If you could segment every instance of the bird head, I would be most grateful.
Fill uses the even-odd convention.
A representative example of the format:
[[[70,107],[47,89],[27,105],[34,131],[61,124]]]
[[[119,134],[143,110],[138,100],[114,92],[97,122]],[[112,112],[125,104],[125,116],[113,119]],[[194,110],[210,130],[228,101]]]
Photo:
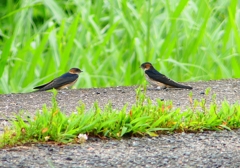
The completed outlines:
[[[77,68],[71,68],[69,71],[69,73],[74,74],[78,74],[82,72],[83,72],[83,71]]]
[[[150,69],[153,68],[152,64],[148,62],[144,62],[146,63],[141,64],[141,68],[145,71]]]

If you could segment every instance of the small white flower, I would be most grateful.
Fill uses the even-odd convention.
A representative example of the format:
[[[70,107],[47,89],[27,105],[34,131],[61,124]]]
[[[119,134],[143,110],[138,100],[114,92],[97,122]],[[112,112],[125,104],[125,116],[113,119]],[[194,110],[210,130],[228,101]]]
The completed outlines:
[[[86,134],[79,134],[78,137],[78,139],[83,139],[87,140],[88,138]]]
[[[45,138],[44,136],[45,141],[48,141],[50,138],[50,136],[46,136]]]
[[[78,137],[78,143],[82,143],[86,142],[86,141],[88,138],[89,137],[85,134],[79,134]]]

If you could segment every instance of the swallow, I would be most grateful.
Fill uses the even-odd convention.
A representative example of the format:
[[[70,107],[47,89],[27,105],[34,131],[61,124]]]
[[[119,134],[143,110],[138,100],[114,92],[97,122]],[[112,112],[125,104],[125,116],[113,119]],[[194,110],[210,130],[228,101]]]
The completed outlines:
[[[192,89],[192,87],[190,86],[183,85],[176,82],[170,79],[164,75],[160,73],[155,69],[151,63],[147,62],[141,64],[141,68],[145,71],[145,75],[146,79],[150,84],[154,86],[159,87],[162,89],[169,88],[179,88],[188,89]]]
[[[78,78],[78,74],[79,74],[84,71],[79,70],[81,69],[75,68],[71,68],[68,72],[57,78],[43,85],[35,87],[34,89],[39,89],[36,91],[44,91],[48,90],[53,89],[53,88],[58,90],[61,89],[67,88],[71,86],[76,82]]]

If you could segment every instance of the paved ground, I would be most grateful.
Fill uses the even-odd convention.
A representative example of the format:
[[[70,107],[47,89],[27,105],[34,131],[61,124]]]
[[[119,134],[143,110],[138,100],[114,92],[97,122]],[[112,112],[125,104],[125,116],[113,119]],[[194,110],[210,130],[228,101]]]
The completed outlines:
[[[234,130],[236,131],[204,132],[196,134],[185,134],[185,133],[169,135],[163,135],[153,138],[147,137],[126,139],[118,141],[116,140],[108,140],[90,139],[87,143],[80,145],[57,146],[49,144],[33,144],[0,150],[0,167],[177,167],[240,167],[240,130]],[[65,90],[58,94],[57,98],[59,105],[64,112],[69,113],[73,112],[80,101],[86,104],[87,109],[91,107],[96,100],[102,108],[107,102],[111,101],[114,108],[122,108],[126,102],[131,106],[136,100],[135,87],[117,87],[115,88],[84,89],[74,90]],[[52,94],[48,92],[34,92],[36,93],[0,95],[0,113],[1,119],[8,117],[12,117],[22,109],[26,115],[33,115],[36,110],[41,110],[42,105],[45,104],[50,107]],[[211,99],[212,94],[216,94],[218,103],[225,99],[231,103],[233,103],[240,100],[240,80],[236,79],[229,80],[189,83],[194,89],[192,90],[194,99],[200,99],[204,98]],[[185,109],[189,104],[189,90],[181,90],[171,89],[169,90],[148,90],[147,94],[153,101],[157,98],[173,101],[173,106]],[[212,88],[211,94],[206,97],[203,93],[208,86]]]

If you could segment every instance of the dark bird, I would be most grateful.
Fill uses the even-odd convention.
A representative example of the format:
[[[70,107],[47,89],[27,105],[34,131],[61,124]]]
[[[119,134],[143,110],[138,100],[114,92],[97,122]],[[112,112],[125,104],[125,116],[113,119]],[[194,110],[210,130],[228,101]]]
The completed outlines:
[[[76,82],[78,78],[78,74],[82,72],[84,72],[77,68],[71,68],[68,72],[57,78],[51,81],[50,82],[40,86],[35,87],[34,89],[38,89],[38,91],[44,91],[48,90],[53,89],[53,88],[58,90],[61,89],[67,88],[71,86]]]
[[[159,87],[162,89],[169,88],[177,88],[192,89],[192,87],[184,85],[177,83],[174,81],[170,79],[164,75],[160,73],[153,67],[151,63],[147,62],[142,64],[141,63],[141,68],[145,71],[145,75],[146,79],[150,84],[154,86]]]

